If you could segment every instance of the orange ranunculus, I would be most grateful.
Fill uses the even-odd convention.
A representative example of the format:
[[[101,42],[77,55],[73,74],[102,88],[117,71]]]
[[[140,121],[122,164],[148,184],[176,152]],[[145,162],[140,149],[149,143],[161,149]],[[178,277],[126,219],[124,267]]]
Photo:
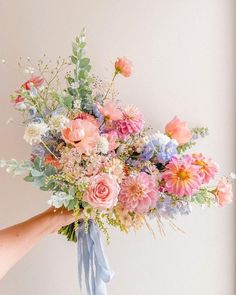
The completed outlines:
[[[181,145],[185,144],[190,141],[191,137],[192,139],[192,134],[186,123],[187,122],[180,121],[180,119],[176,116],[166,125],[165,130],[165,131],[168,135],[169,136],[177,141],[179,145]]]
[[[90,153],[95,147],[97,143],[97,141],[99,137],[98,127],[96,126],[92,123],[86,120],[79,119],[75,119],[75,120],[70,121],[67,127],[63,130],[62,131],[62,137],[67,144],[70,144],[76,147],[78,151],[82,154],[90,154]]]
[[[57,169],[61,169],[61,163],[51,155],[49,154],[45,156],[44,161],[45,165],[50,165],[56,168]]]
[[[118,58],[115,63],[115,66],[116,72],[122,74],[123,76],[128,77],[132,74],[132,70],[133,66],[132,67],[132,62],[130,61],[125,57],[121,58]]]

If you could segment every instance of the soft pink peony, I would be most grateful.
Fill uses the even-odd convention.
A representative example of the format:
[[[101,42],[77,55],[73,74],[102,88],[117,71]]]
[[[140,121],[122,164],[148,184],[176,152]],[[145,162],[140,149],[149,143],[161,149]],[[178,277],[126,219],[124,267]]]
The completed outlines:
[[[202,180],[199,174],[200,167],[192,164],[192,160],[191,156],[187,155],[180,158],[174,157],[172,159],[166,166],[166,171],[162,173],[162,177],[165,182],[165,189],[168,193],[176,195],[180,197],[193,195],[202,184]]]
[[[65,141],[67,143],[72,145],[76,147],[76,148],[81,154],[85,154],[89,155],[90,153],[95,147],[97,143],[99,136],[98,128],[92,123],[86,120],[78,119],[69,122],[68,127],[63,130],[62,131],[62,137]]]
[[[219,182],[216,188],[216,199],[218,203],[220,206],[224,206],[224,205],[232,202],[233,196],[232,187],[231,183],[228,182],[226,178],[222,178]]]
[[[120,189],[119,185],[116,180],[112,175],[104,173],[102,173],[91,178],[89,188],[84,197],[84,200],[90,204],[92,206],[99,209],[108,209],[113,207],[117,204],[118,198],[118,196]]]
[[[189,142],[192,137],[192,134],[187,125],[186,122],[183,122],[176,116],[166,125],[165,130],[165,131],[169,136],[177,141],[179,145],[182,145],[188,142]]]
[[[36,88],[39,88],[44,83],[44,79],[42,77],[38,76],[33,76],[33,77],[26,81],[26,82],[21,86],[27,90],[30,90],[32,86]]]
[[[200,167],[199,172],[200,177],[201,175],[202,181],[204,184],[209,183],[210,180],[215,177],[215,176],[218,171],[218,165],[211,159],[206,159],[201,153],[199,154],[193,154],[192,157],[192,163]]]
[[[85,120],[93,124],[97,127],[99,127],[99,125],[100,125],[98,121],[94,116],[89,114],[90,113],[81,112],[73,119],[78,119]]]
[[[133,66],[131,61],[130,61],[125,57],[121,58],[118,58],[115,63],[115,68],[117,73],[121,74],[126,77],[129,77],[132,73]]]
[[[115,102],[110,100],[106,100],[102,106],[99,104],[97,104],[98,109],[101,114],[107,119],[112,121],[116,121],[121,119],[123,115],[122,114],[121,110],[120,110]]]
[[[126,139],[129,135],[133,135],[138,133],[143,129],[144,125],[144,118],[143,116],[138,109],[134,106],[128,106],[124,108],[123,113],[123,119],[116,122],[116,128],[118,132],[119,137],[122,139]]]
[[[157,186],[155,182],[155,178],[152,176],[144,172],[142,172],[135,176],[129,176],[125,178],[121,185],[121,190],[119,196],[119,200],[124,206],[126,208],[130,211],[140,213],[147,213],[151,209],[155,207],[159,197]]]

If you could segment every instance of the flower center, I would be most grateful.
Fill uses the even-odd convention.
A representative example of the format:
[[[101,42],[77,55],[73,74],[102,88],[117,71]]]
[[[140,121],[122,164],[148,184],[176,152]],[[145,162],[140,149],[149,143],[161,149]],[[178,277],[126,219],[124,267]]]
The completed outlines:
[[[203,168],[200,169],[205,169],[206,167],[206,163],[203,161],[199,160],[195,163]]]
[[[180,180],[184,181],[190,179],[190,175],[189,175],[188,171],[184,170],[186,169],[180,168],[177,174],[177,175],[180,179]]]
[[[133,195],[131,196],[135,199],[138,199],[142,197],[144,193],[142,186],[137,183],[133,183],[130,187],[129,189],[131,194]]]

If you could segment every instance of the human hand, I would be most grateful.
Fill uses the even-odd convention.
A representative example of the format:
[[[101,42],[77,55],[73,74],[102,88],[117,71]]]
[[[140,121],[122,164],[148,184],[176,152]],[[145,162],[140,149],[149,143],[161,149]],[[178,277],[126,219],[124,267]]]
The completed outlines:
[[[47,218],[51,228],[51,231],[52,233],[57,231],[62,227],[70,224],[74,222],[75,220],[75,218],[73,214],[73,211],[69,211],[62,207],[63,208],[58,208],[50,207],[50,208],[43,212],[42,214]]]

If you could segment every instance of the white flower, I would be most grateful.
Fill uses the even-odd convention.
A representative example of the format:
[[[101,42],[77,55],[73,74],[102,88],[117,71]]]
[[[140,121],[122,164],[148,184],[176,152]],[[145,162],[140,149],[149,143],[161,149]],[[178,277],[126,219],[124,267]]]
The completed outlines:
[[[70,85],[72,89],[78,89],[80,85],[80,83],[78,82],[72,82],[74,83],[70,83],[72,84]]]
[[[12,117],[8,118],[8,120],[6,122],[7,125],[14,122],[14,119]]]
[[[119,182],[121,182],[124,176],[124,165],[122,161],[118,159],[114,158],[113,158],[111,162],[109,167],[108,168],[108,172],[114,176],[118,181]]]
[[[64,206],[65,208],[68,207],[69,203],[73,198],[73,196],[69,195],[64,192],[57,192],[53,194],[48,201],[48,204],[56,208],[60,208],[60,207]]]
[[[152,140],[158,140],[160,143],[160,145],[166,145],[171,141],[177,146],[178,146],[178,142],[174,139],[172,139],[166,135],[162,133],[159,131],[149,136],[149,139]]]
[[[33,68],[29,66],[25,69],[25,73],[28,74],[34,74],[35,71],[34,68]]]
[[[106,137],[105,136],[101,136],[99,139],[97,144],[97,148],[98,152],[102,153],[103,154],[107,154],[109,150],[109,143]]]
[[[27,126],[25,130],[24,137],[25,141],[31,145],[40,143],[42,139],[42,135],[43,137],[49,129],[47,124],[43,122],[39,123],[32,123]]]
[[[15,104],[15,108],[20,111],[22,111],[26,110],[27,107],[25,103],[23,102],[19,102]]]
[[[7,60],[3,59],[0,61],[4,64],[7,62],[5,61]]]
[[[73,105],[75,109],[80,109],[81,107],[81,101],[77,99],[77,100],[74,101]]]
[[[51,117],[49,121],[49,125],[51,130],[54,131],[60,132],[61,130],[65,128],[69,121],[69,120],[66,116],[59,114],[57,115],[55,115]]]
[[[232,172],[230,173],[230,177],[232,180],[236,180],[236,173]]]

